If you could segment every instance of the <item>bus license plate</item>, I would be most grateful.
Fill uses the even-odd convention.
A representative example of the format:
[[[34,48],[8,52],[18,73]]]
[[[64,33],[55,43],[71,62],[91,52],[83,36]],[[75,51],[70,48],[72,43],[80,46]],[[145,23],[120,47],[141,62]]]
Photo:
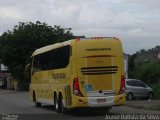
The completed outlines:
[[[106,99],[104,98],[102,99],[97,99],[97,103],[101,103],[106,102]]]

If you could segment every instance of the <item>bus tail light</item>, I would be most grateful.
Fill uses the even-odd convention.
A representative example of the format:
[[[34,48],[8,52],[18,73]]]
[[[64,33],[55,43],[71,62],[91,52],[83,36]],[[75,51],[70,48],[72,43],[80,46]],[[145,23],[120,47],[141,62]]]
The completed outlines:
[[[78,78],[75,78],[73,82],[73,94],[77,95],[75,96],[79,96],[83,97],[83,96],[80,90],[79,85]]]
[[[125,91],[125,76],[123,75],[121,75],[121,78],[120,89],[118,93],[119,95],[124,93]]]

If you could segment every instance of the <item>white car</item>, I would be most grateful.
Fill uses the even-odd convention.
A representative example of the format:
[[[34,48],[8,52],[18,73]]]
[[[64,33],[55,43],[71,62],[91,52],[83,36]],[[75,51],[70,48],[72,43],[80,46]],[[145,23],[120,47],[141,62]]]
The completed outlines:
[[[126,79],[125,82],[125,87],[126,99],[128,100],[132,100],[136,98],[144,98],[151,99],[153,96],[153,92],[152,88],[151,88],[143,82],[141,80],[131,79]]]

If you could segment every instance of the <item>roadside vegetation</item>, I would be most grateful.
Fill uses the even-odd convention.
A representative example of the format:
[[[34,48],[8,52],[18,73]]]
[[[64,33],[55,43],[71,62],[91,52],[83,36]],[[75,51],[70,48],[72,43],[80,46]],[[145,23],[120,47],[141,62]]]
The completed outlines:
[[[30,61],[30,57],[32,54],[34,50],[41,47],[59,42],[62,42],[73,38],[73,34],[71,33],[70,29],[61,28],[60,26],[56,26],[56,24],[54,27],[50,26],[45,23],[42,23],[38,21],[35,23],[29,22],[23,23],[25,22],[19,22],[19,24],[15,26],[14,26],[13,30],[9,30],[3,33],[0,37],[0,62],[5,64],[9,68],[9,72],[15,77],[18,82],[18,85],[19,89],[28,89],[29,81],[23,76],[25,76],[24,73],[25,67]]]
[[[159,99],[160,101],[160,84],[158,85],[151,86],[153,89],[154,93],[154,97],[155,99]],[[160,106],[159,109],[160,111]]]
[[[146,51],[144,50],[142,50],[132,55],[129,59],[129,78],[133,78],[142,80],[143,81],[147,84],[153,89],[154,93],[154,99],[160,99],[160,62],[158,58],[158,53],[160,53],[160,47],[158,46],[154,48]]]

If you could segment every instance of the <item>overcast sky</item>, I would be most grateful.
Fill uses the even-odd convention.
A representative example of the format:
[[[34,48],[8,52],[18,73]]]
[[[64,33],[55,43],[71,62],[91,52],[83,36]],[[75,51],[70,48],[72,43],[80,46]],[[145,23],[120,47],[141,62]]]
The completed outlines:
[[[132,54],[141,49],[147,49],[155,47],[156,45],[160,45],[160,0],[0,0],[0,34],[7,30],[12,30],[14,25],[18,25],[18,22],[29,22],[29,21],[33,22],[38,21],[45,22],[49,25],[60,25],[66,28],[72,28],[72,32],[76,35],[83,35],[88,37],[95,36],[114,36],[119,37],[122,41],[124,49],[124,52]]]

